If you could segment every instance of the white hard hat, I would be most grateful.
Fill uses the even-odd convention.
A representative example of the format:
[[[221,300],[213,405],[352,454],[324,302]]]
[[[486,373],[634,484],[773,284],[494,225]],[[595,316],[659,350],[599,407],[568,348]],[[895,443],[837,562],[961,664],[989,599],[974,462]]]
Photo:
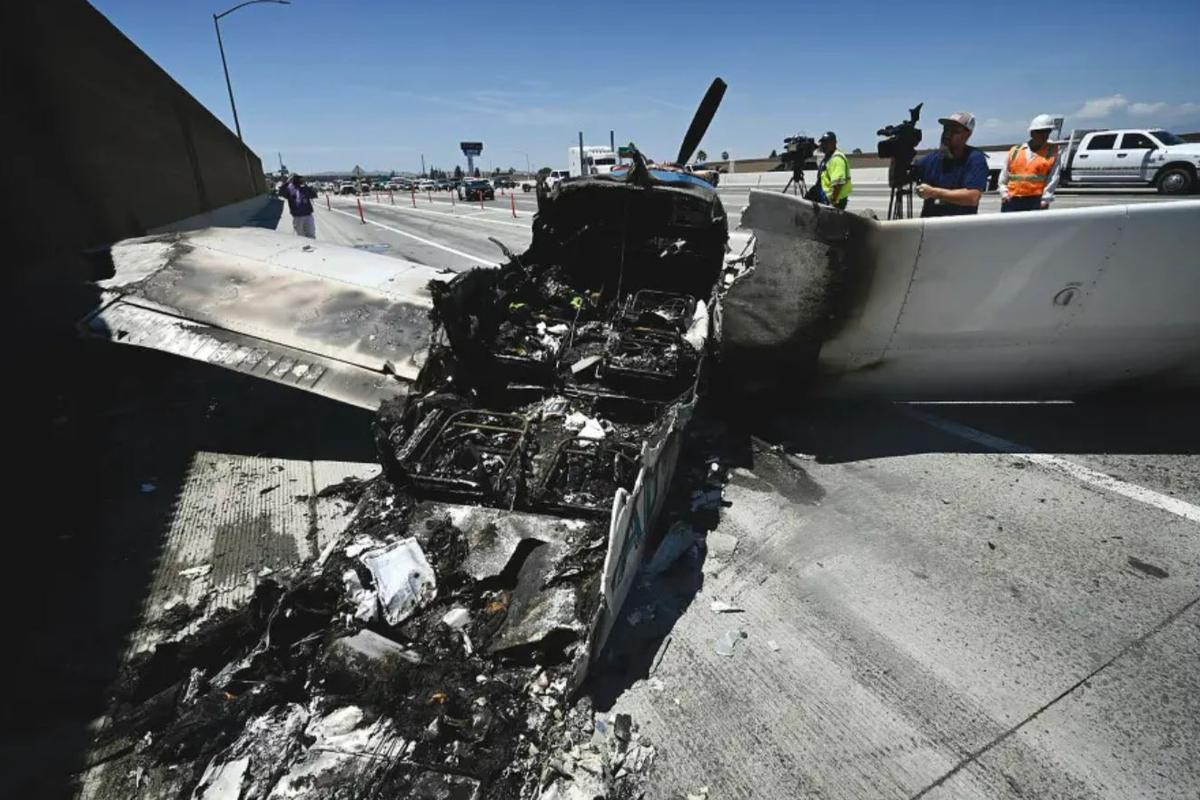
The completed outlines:
[[[1052,130],[1058,127],[1056,118],[1048,114],[1039,114],[1033,118],[1029,126],[1029,131],[1044,130]]]

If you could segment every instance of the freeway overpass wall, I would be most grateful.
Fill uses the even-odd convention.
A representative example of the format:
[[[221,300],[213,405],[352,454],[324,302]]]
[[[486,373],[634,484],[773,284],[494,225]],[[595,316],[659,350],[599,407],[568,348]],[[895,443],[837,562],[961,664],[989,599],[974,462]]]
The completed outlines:
[[[219,208],[267,196],[260,160],[233,133],[92,6],[82,0],[43,0],[3,4],[0,72],[6,109],[0,171],[6,206],[7,278],[26,289],[49,282],[66,285],[89,275],[81,251],[169,225],[185,218],[202,218]]]

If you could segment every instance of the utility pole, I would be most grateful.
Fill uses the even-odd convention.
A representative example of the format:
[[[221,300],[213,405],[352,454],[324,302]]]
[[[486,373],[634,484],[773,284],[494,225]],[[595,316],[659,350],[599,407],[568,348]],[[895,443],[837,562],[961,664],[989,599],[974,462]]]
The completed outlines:
[[[237,134],[239,141],[243,141],[242,135],[232,88],[219,25],[219,16],[214,14],[213,19],[215,28],[226,82]]]
[[[426,171],[424,155],[421,153],[421,177],[424,178],[426,177]]]
[[[290,0],[248,0],[219,14],[213,14],[213,19],[229,97],[238,138],[243,147],[243,154],[252,191],[257,183],[249,159],[249,153],[244,144],[235,102],[219,24],[219,19],[245,6],[265,2],[286,5],[290,4]]]
[[[218,14],[213,14],[213,19],[226,82],[237,134],[240,142],[243,139],[231,84],[219,23],[219,19],[245,6],[264,2],[268,2],[285,5],[290,4],[290,0],[249,0]]]

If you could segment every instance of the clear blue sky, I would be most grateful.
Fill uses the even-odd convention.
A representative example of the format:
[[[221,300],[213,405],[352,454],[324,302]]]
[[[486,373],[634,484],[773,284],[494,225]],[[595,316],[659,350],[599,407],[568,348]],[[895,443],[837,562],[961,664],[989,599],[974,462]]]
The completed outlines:
[[[582,128],[589,144],[607,142],[609,129],[657,159],[673,159],[696,104],[715,75],[730,84],[725,100],[701,146],[712,157],[726,149],[735,158],[762,157],[792,133],[836,130],[844,148],[874,149],[876,128],[901,120],[907,107],[924,100],[923,128],[929,141],[939,116],[961,108],[973,111],[979,120],[973,144],[1015,141],[1033,114],[1064,113],[1068,127],[1134,124],[1200,131],[1200,0],[1052,2],[1023,4],[939,3],[663,2],[651,0],[593,3],[460,0],[456,2],[400,2],[396,0],[295,0],[291,6],[254,5],[221,20],[244,136],[268,167],[277,167],[276,151],[292,170],[375,169],[418,170],[422,153],[428,163],[448,168],[463,161],[457,142],[483,140],[482,167],[537,166],[565,167],[566,151]],[[211,17],[237,0],[94,0],[94,5],[216,115],[233,127]]]

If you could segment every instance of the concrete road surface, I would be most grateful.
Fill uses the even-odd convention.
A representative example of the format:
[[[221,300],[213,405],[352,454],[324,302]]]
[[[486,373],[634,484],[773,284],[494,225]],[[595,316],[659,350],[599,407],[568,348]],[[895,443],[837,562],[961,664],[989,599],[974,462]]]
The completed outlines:
[[[718,526],[665,577],[647,581],[629,603],[615,638],[628,646],[608,668],[613,683],[598,695],[600,707],[631,714],[661,753],[647,797],[683,797],[707,787],[711,798],[1194,798],[1200,782],[1200,533],[1200,429],[1185,405],[997,405],[811,406],[726,435],[725,463],[734,466]],[[742,635],[730,657],[717,654],[718,641],[728,630]],[[715,614],[717,599],[743,611]]]
[[[502,260],[502,253],[488,237],[498,238],[516,253],[528,246],[531,239],[530,227],[536,210],[536,195],[519,191],[499,195],[495,200],[470,203],[458,201],[445,191],[419,194],[370,194],[361,199],[366,224],[360,222],[356,196],[321,197],[316,205],[317,238],[362,247],[411,261],[457,271]],[[1055,208],[1069,208],[1082,206],[1173,201],[1151,190],[1127,190],[1119,192],[1096,192],[1090,189],[1060,193]],[[886,216],[890,191],[884,183],[857,184],[849,206],[851,211],[873,210],[880,217]],[[717,188],[729,217],[731,230],[736,229],[749,199],[748,187],[721,187]],[[989,192],[982,201],[980,213],[999,213],[999,197]],[[279,221],[279,230],[291,231],[291,219],[286,210]],[[914,211],[919,214],[921,200],[914,197]],[[777,192],[780,187],[767,187]]]

